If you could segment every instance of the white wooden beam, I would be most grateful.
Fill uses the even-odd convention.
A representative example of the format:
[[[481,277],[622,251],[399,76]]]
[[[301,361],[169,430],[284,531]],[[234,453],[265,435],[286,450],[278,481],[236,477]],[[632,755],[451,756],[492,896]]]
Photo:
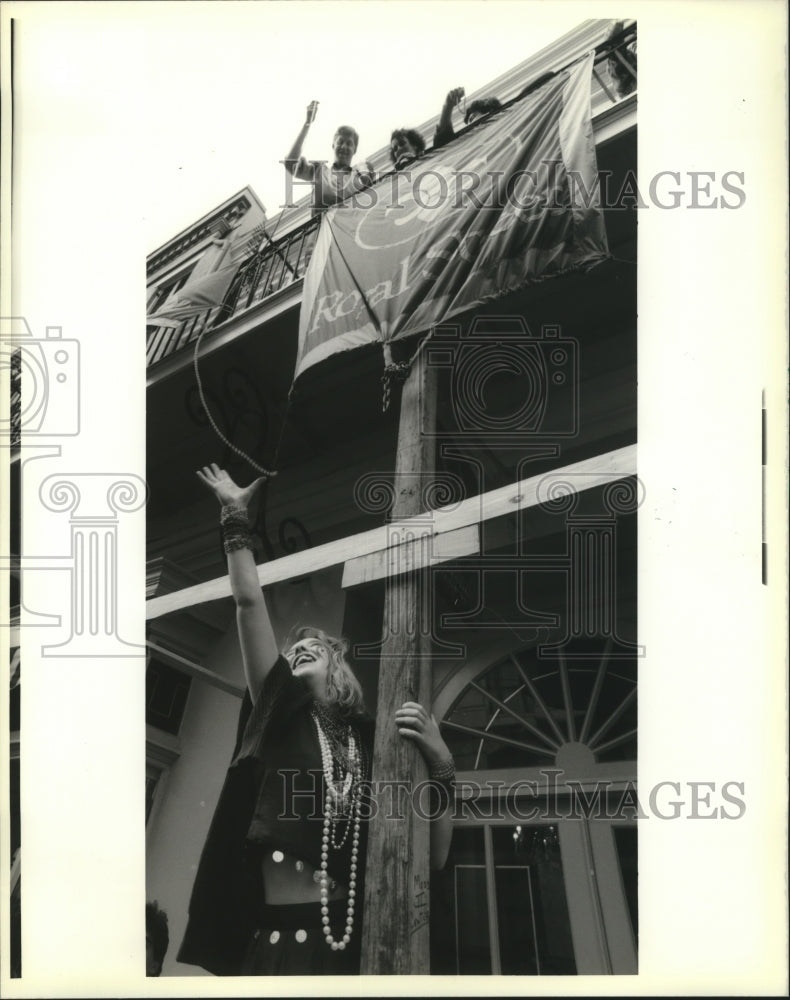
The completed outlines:
[[[427,528],[436,536],[544,503],[548,498],[546,491],[548,482],[567,482],[576,493],[636,474],[636,445],[630,445],[559,469],[555,469],[431,512],[344,538],[289,555],[257,567],[259,583],[262,587],[315,573],[341,563],[389,549],[391,540],[398,534],[405,538],[407,531],[421,535]],[[197,604],[230,596],[231,592],[228,576],[225,576],[149,600],[146,605],[146,618],[150,620]],[[430,525],[425,524],[430,515]]]
[[[405,539],[402,534],[393,531],[388,548],[348,560],[345,564],[342,583],[344,589],[349,587],[414,571],[455,559],[479,553],[479,529],[477,524],[436,535],[431,529],[407,530]]]

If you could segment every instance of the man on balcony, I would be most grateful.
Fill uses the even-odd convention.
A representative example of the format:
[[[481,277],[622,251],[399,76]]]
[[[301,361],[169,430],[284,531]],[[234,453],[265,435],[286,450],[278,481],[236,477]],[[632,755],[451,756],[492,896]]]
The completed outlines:
[[[295,178],[313,184],[313,215],[319,215],[345,198],[371,184],[374,179],[374,172],[368,163],[364,172],[351,165],[351,161],[358,148],[359,134],[350,126],[339,126],[333,140],[334,160],[330,168],[325,161],[308,161],[300,154],[310,126],[315,119],[318,102],[313,101],[308,105],[305,121],[291,150],[283,162],[287,171]]]

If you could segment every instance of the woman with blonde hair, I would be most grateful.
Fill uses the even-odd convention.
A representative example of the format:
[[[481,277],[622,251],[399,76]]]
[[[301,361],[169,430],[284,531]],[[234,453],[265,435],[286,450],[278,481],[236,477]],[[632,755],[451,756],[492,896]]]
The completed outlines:
[[[283,653],[279,653],[254,562],[247,509],[264,478],[242,488],[214,463],[197,473],[221,504],[221,523],[247,686],[233,756],[202,855],[191,897],[188,927],[177,959],[221,975],[358,974],[374,722],[365,710],[362,690],[346,659],[347,643],[316,628],[298,628]],[[431,864],[440,869],[446,860],[452,831],[449,802],[454,774],[452,758],[434,719],[421,705],[407,701],[395,715],[399,735],[415,743],[444,796],[431,824]]]

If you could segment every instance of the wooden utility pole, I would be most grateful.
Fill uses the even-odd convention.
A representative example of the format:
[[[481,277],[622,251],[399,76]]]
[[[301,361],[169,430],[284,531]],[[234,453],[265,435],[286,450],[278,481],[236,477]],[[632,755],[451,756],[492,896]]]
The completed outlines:
[[[387,578],[372,781],[391,782],[390,791],[378,795],[378,814],[371,820],[366,869],[364,922],[362,938],[362,973],[372,975],[427,974],[430,970],[429,937],[429,823],[412,809],[412,790],[428,777],[425,764],[417,748],[399,735],[394,720],[395,712],[405,701],[415,701],[430,709],[431,691],[430,595],[427,591],[429,569],[417,569]],[[402,391],[396,463],[393,521],[423,513],[423,492],[435,472],[436,370],[428,367],[420,354],[413,366]]]

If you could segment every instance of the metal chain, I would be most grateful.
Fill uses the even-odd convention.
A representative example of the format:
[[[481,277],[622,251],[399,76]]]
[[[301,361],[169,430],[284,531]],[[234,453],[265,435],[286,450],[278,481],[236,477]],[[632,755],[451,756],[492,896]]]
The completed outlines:
[[[384,372],[381,379],[382,385],[382,412],[386,413],[389,408],[393,381],[404,384],[413,366],[418,359],[424,348],[433,335],[434,327],[431,328],[422,339],[413,355],[407,362],[393,362],[389,343],[383,343],[385,362]]]
[[[406,381],[411,369],[411,361],[405,362],[394,362],[385,366],[384,372],[381,379],[383,388],[382,403],[382,412],[386,413],[389,407],[391,398],[391,390],[393,382],[398,382],[402,384]]]

